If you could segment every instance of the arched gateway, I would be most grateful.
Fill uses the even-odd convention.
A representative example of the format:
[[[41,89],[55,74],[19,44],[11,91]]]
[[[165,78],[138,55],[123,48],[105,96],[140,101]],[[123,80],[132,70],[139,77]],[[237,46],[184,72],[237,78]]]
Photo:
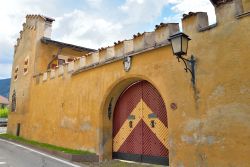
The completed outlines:
[[[113,158],[118,159],[130,160],[134,161],[151,163],[168,165],[168,128],[167,113],[166,108],[164,102],[159,93],[153,85],[146,81],[141,81],[135,83],[130,86],[122,93],[117,102],[115,108],[113,120]]]

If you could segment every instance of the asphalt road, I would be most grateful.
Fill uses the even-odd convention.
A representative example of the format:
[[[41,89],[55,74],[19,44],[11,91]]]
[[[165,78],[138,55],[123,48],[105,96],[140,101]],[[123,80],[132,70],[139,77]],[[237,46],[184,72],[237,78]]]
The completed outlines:
[[[0,139],[0,167],[80,167],[80,165],[69,162],[49,155],[32,149],[28,148],[24,146]]]

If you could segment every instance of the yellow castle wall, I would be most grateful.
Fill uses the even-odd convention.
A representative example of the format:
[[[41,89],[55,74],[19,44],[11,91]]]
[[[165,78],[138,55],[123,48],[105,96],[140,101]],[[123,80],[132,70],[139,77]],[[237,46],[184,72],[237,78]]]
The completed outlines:
[[[8,128],[8,133],[15,133],[17,123],[21,120],[24,125],[21,130],[21,136],[29,139],[75,149],[89,150],[97,154],[101,160],[112,158],[112,119],[108,120],[108,108],[111,98],[113,98],[112,107],[114,108],[116,100],[124,89],[132,83],[139,80],[146,80],[155,86],[160,93],[165,103],[169,120],[170,167],[183,166],[187,167],[200,166],[248,166],[250,162],[248,156],[250,152],[249,142],[250,136],[250,76],[249,78],[250,68],[248,64],[250,39],[246,38],[250,35],[249,27],[250,23],[249,16],[237,19],[234,13],[234,1],[220,6],[216,10],[218,25],[209,29],[206,22],[207,18],[206,14],[202,13],[191,14],[184,18],[182,22],[184,32],[189,35],[191,39],[188,52],[189,57],[192,53],[196,59],[196,86],[192,86],[190,74],[184,71],[184,65],[173,56],[170,45],[166,43],[160,47],[154,45],[156,41],[163,41],[162,36],[169,33],[169,29],[164,27],[156,31],[154,37],[150,34],[145,34],[130,41],[114,46],[115,55],[122,57],[120,53],[128,51],[132,58],[132,65],[129,72],[124,71],[122,59],[77,73],[72,73],[90,64],[105,60],[105,56],[111,58],[103,50],[80,58],[86,60],[86,64],[80,64],[80,59],[61,68],[65,71],[62,76],[58,76],[60,69],[53,70],[53,78],[51,72],[32,78],[31,82],[27,113],[23,116],[18,112],[10,114],[10,124]],[[170,109],[171,103],[177,103],[177,110]],[[146,45],[148,50],[144,50]]]

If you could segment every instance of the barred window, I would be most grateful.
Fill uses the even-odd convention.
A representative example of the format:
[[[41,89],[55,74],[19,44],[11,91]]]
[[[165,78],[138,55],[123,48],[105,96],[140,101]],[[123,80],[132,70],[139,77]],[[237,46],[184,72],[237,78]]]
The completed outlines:
[[[19,69],[18,65],[15,69],[14,74],[14,80],[17,80],[18,78],[18,73]]]
[[[14,112],[16,111],[16,92],[14,89],[12,96],[12,102],[11,107],[11,111]]]
[[[24,70],[23,68],[24,75],[27,74],[28,70],[29,61],[29,57],[26,57],[24,63]]]

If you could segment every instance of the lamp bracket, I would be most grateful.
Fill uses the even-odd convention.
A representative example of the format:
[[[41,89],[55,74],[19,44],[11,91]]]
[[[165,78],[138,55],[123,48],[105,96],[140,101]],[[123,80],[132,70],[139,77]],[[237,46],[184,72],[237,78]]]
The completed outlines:
[[[178,62],[180,62],[180,58],[182,60],[185,65],[184,71],[185,70],[187,72],[189,71],[190,72],[192,77],[191,80],[193,85],[195,85],[195,64],[196,62],[193,55],[192,55],[190,59],[183,58],[182,56],[177,56]],[[189,65],[189,66],[187,65],[188,63]]]

